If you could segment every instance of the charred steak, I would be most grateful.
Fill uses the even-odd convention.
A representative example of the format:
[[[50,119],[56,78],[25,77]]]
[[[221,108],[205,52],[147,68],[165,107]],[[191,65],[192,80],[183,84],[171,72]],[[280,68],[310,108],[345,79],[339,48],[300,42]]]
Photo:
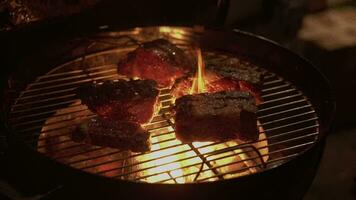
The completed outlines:
[[[174,113],[176,137],[183,142],[208,141],[224,141],[234,139],[238,139],[244,141],[252,141],[258,139],[257,122],[256,114],[257,110],[254,97],[247,92],[236,91],[228,92],[222,91],[224,92],[210,93],[204,93],[184,96],[176,100],[176,104],[174,108]]]
[[[158,97],[159,91],[156,87],[156,82],[152,80],[119,80],[117,81],[107,81],[101,84],[89,84],[78,88],[77,95],[81,100],[83,104],[87,105],[90,110],[103,118],[121,121],[128,121],[135,122],[140,124],[149,122],[157,109],[158,111]]]
[[[210,93],[218,92],[223,91],[238,91],[240,90],[240,86],[239,81],[221,77],[211,72],[207,72],[204,77],[205,83],[205,92]],[[174,98],[178,98],[189,94],[190,91],[193,83],[194,77],[190,76],[190,77],[186,76],[176,80],[171,90],[171,93]]]
[[[181,77],[194,69],[194,65],[191,58],[180,49],[173,44],[166,40],[160,39],[144,43],[133,51],[127,54],[125,58],[121,60],[118,64],[118,73],[125,75],[129,77],[137,77],[141,79],[151,79],[157,82],[159,87],[168,87],[172,86],[174,82],[177,78]]]
[[[142,152],[149,151],[150,147],[149,134],[142,128],[140,124],[132,122],[119,122],[107,119],[103,119],[96,117],[85,121],[76,127],[71,136],[73,141],[78,142],[83,142],[83,143],[101,146],[116,148],[123,150],[130,150],[134,152]]]
[[[261,94],[262,86],[264,78],[264,72],[257,69],[257,67],[250,63],[236,58],[230,58],[221,63],[206,63],[207,71],[213,72],[218,76],[222,78],[238,81],[241,91],[246,91],[250,92],[254,96],[255,96],[257,101],[261,103]]]
[[[242,61],[236,58],[232,58],[225,61],[214,63],[206,61],[206,67],[205,76],[204,76],[206,92],[211,93],[223,91],[246,91],[252,94],[256,98],[256,102],[258,105],[262,101],[261,96],[261,92],[264,76],[264,72],[257,70],[255,66],[247,62]],[[176,98],[189,94],[190,89],[192,85],[194,77],[192,76],[187,76],[177,79],[172,88],[171,94]]]

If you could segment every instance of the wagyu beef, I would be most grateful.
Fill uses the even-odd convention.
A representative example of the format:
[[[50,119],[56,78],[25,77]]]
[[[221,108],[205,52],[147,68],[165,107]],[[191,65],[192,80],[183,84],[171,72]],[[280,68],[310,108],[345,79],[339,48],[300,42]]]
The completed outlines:
[[[115,148],[123,150],[130,150],[134,152],[142,152],[149,151],[150,148],[149,133],[142,128],[140,124],[132,122],[120,122],[97,117],[90,119],[86,120],[77,126],[73,132],[71,136],[73,141],[78,142],[94,145]]]
[[[246,141],[252,141],[258,139],[257,122],[257,117],[256,115],[257,109],[254,97],[247,92],[242,92],[234,91],[232,92],[204,93],[192,95],[188,95],[181,97],[176,100],[176,104],[174,108],[174,114],[176,137],[183,142],[190,142],[219,141],[223,141],[235,139]]]
[[[92,112],[105,119],[110,119],[120,121],[128,121],[142,124],[150,121],[154,114],[158,109],[158,99],[159,91],[156,87],[156,82],[152,80],[120,80],[116,81],[107,81],[101,84],[88,84],[78,88],[77,93],[83,104],[87,106]]]
[[[181,77],[195,69],[192,59],[183,51],[170,42],[163,39],[159,39],[145,43],[133,51],[127,54],[125,58],[121,60],[118,64],[118,73],[130,77],[136,77],[140,79],[151,79],[157,82],[159,87],[168,87],[172,86],[174,82],[177,78]]]
[[[207,69],[211,73],[215,73],[219,77],[227,79],[232,80],[238,81],[239,85],[241,91],[247,91],[251,93],[256,99],[258,103],[262,101],[261,96],[261,92],[264,79],[265,73],[259,69],[254,65],[248,62],[235,58],[231,58],[219,63],[210,63],[206,65]]]

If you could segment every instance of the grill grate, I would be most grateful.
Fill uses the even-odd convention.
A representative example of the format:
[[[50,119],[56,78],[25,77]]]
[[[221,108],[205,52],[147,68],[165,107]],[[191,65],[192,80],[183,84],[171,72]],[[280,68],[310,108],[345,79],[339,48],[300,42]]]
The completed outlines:
[[[71,129],[82,120],[95,116],[75,98],[74,90],[82,84],[95,81],[114,80],[121,77],[116,73],[116,64],[119,57],[134,47],[119,48],[115,42],[116,47],[91,54],[86,54],[85,59],[82,57],[55,68],[45,75],[40,76],[21,93],[12,107],[10,114],[10,124],[29,146],[51,158],[74,168],[113,178],[147,182],[172,183],[183,183],[213,181],[243,176],[277,166],[289,161],[310,147],[316,142],[319,132],[318,118],[311,104],[303,94],[290,83],[277,75],[269,72],[263,86],[262,95],[263,103],[259,106],[258,113],[260,136],[257,142],[240,144],[235,141],[221,143],[213,142],[183,144],[175,138],[172,119],[170,117],[168,108],[171,104],[171,97],[168,89],[162,89],[159,98],[162,105],[162,109],[145,128],[151,133],[152,151],[145,153],[133,153],[115,149],[76,143],[71,140],[69,136]],[[206,59],[227,59],[226,55],[213,52],[205,52]],[[125,41],[125,45],[127,46],[131,40]]]

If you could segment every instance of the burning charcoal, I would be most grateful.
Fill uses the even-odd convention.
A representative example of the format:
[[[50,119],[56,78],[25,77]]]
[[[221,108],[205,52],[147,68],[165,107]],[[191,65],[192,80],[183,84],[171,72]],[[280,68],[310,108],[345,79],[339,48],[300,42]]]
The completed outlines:
[[[150,121],[154,114],[158,109],[158,97],[159,91],[156,87],[156,82],[152,80],[132,80],[128,81],[124,80],[118,80],[117,82],[111,81],[107,81],[101,84],[89,84],[78,88],[77,93],[83,104],[87,105],[90,110],[103,118],[121,121],[128,121],[140,123],[146,123]]]
[[[119,122],[105,119],[95,118],[87,120],[76,127],[75,131],[72,134],[72,140],[76,142],[82,142],[88,144],[103,146],[108,147],[117,148],[123,150],[130,150],[134,152],[142,152],[149,151],[150,149],[149,133],[144,130],[138,123],[128,122]]]
[[[235,91],[231,92],[224,92],[210,93],[206,93],[184,96],[176,100],[176,104],[174,108],[175,114],[175,125],[176,137],[183,142],[224,141],[234,139],[238,139],[244,141],[252,141],[258,139],[257,120],[256,114],[257,110],[254,97],[247,92],[239,92]]]
[[[183,51],[168,41],[163,39],[159,39],[150,42],[144,43],[134,51],[129,53],[124,59],[119,62],[118,67],[118,73],[132,77],[137,77],[141,79],[152,79],[157,81],[159,87],[168,87],[173,85],[174,81],[178,78],[183,76],[187,73],[193,71],[194,65],[191,58],[186,55]]]

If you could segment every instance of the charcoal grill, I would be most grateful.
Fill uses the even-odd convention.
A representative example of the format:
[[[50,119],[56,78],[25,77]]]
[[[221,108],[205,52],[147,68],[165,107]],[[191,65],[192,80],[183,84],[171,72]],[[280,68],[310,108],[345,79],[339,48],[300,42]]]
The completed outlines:
[[[101,194],[111,191],[116,194],[138,198],[151,196],[162,197],[172,192],[179,198],[214,196],[225,197],[240,189],[242,197],[273,196],[277,198],[287,194],[297,198],[301,196],[313,178],[326,134],[329,130],[334,105],[329,93],[329,89],[323,77],[308,63],[290,52],[267,40],[239,31],[227,32],[212,30],[205,30],[200,27],[187,28],[181,27],[161,27],[138,28],[116,31],[104,31],[81,38],[79,44],[68,53],[65,64],[44,67],[43,73],[35,77],[21,89],[9,108],[6,122],[13,132],[11,136],[23,142],[23,147],[57,167],[61,174],[66,174],[74,185],[81,184]],[[159,99],[162,107],[159,113],[144,127],[151,133],[152,151],[144,153],[134,153],[111,148],[74,143],[69,136],[71,129],[82,120],[95,116],[76,98],[75,89],[84,83],[127,78],[117,74],[117,64],[120,58],[143,42],[158,38],[166,38],[181,48],[187,50],[194,44],[200,46],[207,61],[219,62],[232,57],[237,57],[255,63],[258,69],[267,72],[262,91],[263,102],[258,109],[258,116],[260,136],[257,142],[244,143],[233,141],[225,142],[195,143],[183,144],[175,138],[173,123],[169,110],[172,100],[169,88],[161,89]],[[212,193],[215,188],[225,188],[223,193]],[[281,186],[277,196],[271,188]],[[261,194],[253,194],[252,189],[245,185],[261,191]],[[84,180],[89,180],[97,184],[87,184]],[[80,193],[78,187],[74,192]],[[92,193],[84,189],[88,195]]]

